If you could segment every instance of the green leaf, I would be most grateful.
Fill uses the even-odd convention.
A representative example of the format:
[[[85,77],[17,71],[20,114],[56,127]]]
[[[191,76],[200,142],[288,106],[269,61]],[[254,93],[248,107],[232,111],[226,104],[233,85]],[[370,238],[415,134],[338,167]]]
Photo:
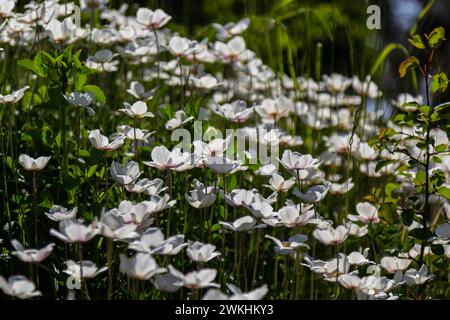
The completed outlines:
[[[393,160],[383,159],[385,160],[380,160],[377,164],[375,168],[375,172],[378,172],[379,171],[384,167],[390,164],[396,162]]]
[[[445,29],[442,27],[437,27],[427,36],[428,40],[428,43],[429,47],[434,49],[439,47],[446,38],[445,37]]]
[[[74,79],[74,83],[75,91],[80,91],[86,82],[87,80],[87,76],[84,74],[77,74]]]
[[[31,71],[37,75],[41,77],[45,77],[46,74],[44,69],[40,66],[35,64],[36,63],[32,60],[28,59],[23,59],[18,62],[19,65]]]
[[[439,244],[431,244],[431,250],[433,254],[438,255],[443,255],[445,253],[445,249],[444,249],[443,245]]]
[[[392,192],[400,188],[400,184],[394,183],[390,182],[392,183],[388,183],[385,188],[385,192],[388,197],[392,197]]]
[[[446,74],[442,72],[433,74],[431,86],[433,94],[437,92],[438,92],[442,93],[446,91],[448,86],[448,78]]]
[[[94,165],[90,167],[87,173],[86,177],[89,178],[93,176],[97,170],[98,166],[99,165]]]
[[[443,186],[442,186],[438,188],[438,193],[447,199],[450,200],[450,188]]]
[[[82,87],[82,90],[88,92],[92,92],[95,96],[97,101],[103,104],[106,102],[106,98],[104,93],[101,88],[95,85],[86,85]]]
[[[414,56],[411,56],[402,62],[399,67],[399,74],[402,79],[406,74],[408,71],[412,70],[418,66],[420,65],[420,63],[418,59]]]
[[[412,224],[414,218],[414,214],[415,215],[413,210],[404,210],[401,215],[402,216],[402,220],[404,225],[409,226]]]
[[[425,49],[425,46],[420,35],[415,35],[410,39],[407,40],[415,47],[419,49]]]
[[[447,150],[447,144],[442,144],[438,145],[434,147],[434,151],[438,153],[443,152]]]

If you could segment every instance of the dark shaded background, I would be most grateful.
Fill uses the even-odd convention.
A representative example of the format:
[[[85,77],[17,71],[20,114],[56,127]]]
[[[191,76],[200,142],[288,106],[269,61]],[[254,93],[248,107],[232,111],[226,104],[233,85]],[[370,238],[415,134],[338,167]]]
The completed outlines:
[[[368,73],[382,48],[389,43],[398,42],[411,49],[407,39],[411,28],[415,23],[420,12],[431,0],[205,0],[150,0],[128,1],[110,0],[109,7],[117,8],[124,3],[129,5],[127,15],[135,14],[137,8],[141,6],[153,9],[161,8],[173,17],[170,28],[188,37],[199,39],[207,37],[213,39],[214,31],[211,27],[212,22],[225,23],[247,17],[251,17],[251,25],[245,36],[249,47],[257,53],[265,62],[277,71],[281,69],[291,76],[294,69],[296,75],[303,74],[318,78],[324,73],[339,72],[349,75],[356,74],[362,78]],[[385,93],[394,95],[401,91],[413,91],[409,81],[399,81],[397,70],[399,64],[406,57],[399,51],[394,51],[384,64],[384,72],[379,72],[375,78]],[[432,8],[420,22],[417,29],[418,33],[430,32],[434,27],[443,26],[450,33],[450,0],[436,0]],[[367,7],[372,4],[380,5],[382,29],[371,31],[366,28]],[[447,42],[435,59],[443,66],[443,71],[448,70],[450,47]],[[291,14],[292,16],[273,26],[273,19],[277,20]],[[27,1],[19,0],[17,6],[22,7]],[[321,58],[317,48],[319,42],[322,46]],[[412,54],[419,54],[413,50]]]

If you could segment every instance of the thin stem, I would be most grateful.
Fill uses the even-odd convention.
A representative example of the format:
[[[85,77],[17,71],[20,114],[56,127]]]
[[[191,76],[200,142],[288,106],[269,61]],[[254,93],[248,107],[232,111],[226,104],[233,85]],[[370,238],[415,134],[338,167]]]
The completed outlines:
[[[111,301],[112,296],[113,286],[113,243],[112,239],[108,238],[109,239],[106,239],[107,250],[107,254],[108,274],[108,284],[107,299]]]
[[[38,245],[38,222],[36,206],[37,200],[37,195],[36,197],[37,192],[37,188],[36,171],[33,171],[32,178],[32,185],[33,201],[33,205],[34,225],[34,241],[36,248]]]

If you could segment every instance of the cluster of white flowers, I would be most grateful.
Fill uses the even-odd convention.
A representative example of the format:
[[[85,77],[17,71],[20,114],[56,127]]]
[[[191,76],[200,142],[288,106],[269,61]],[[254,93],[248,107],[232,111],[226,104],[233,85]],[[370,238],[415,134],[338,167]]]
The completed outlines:
[[[134,280],[150,281],[158,291],[174,293],[183,287],[194,291],[208,287],[203,299],[262,299],[269,291],[262,277],[256,277],[251,284],[252,291],[245,293],[222,278],[225,271],[210,267],[215,260],[230,258],[223,253],[227,234],[233,232],[235,256],[237,262],[243,241],[273,241],[275,253],[294,260],[295,268],[305,267],[325,280],[355,291],[357,299],[397,299],[394,291],[404,286],[422,285],[434,279],[426,264],[412,268],[421,250],[419,243],[408,251],[379,252],[373,235],[384,218],[374,196],[344,205],[357,185],[369,179],[392,176],[396,169],[409,160],[401,153],[378,152],[369,145],[369,138],[378,131],[377,123],[384,120],[384,112],[366,109],[363,117],[355,117],[356,110],[382,97],[382,93],[369,76],[363,80],[334,73],[315,80],[301,76],[294,79],[285,74],[279,74],[263,63],[247,45],[242,35],[251,24],[248,18],[222,25],[214,24],[217,40],[213,42],[192,40],[172,32],[167,26],[172,17],[160,9],[139,8],[133,16],[125,15],[126,7],[117,10],[105,8],[106,1],[82,0],[82,10],[96,6],[106,24],[100,27],[76,26],[70,16],[75,10],[74,4],[51,0],[30,4],[22,14],[14,11],[15,0],[0,2],[0,17],[7,19],[0,32],[0,42],[12,46],[31,47],[35,41],[50,41],[59,46],[82,43],[103,48],[85,59],[84,64],[103,76],[116,73],[123,65],[139,67],[140,77],[132,71],[125,73],[126,91],[134,101],[123,102],[123,108],[116,108],[110,115],[118,115],[123,123],[109,137],[97,127],[90,128],[88,138],[93,148],[102,153],[106,163],[103,174],[106,178],[104,211],[91,220],[75,207],[70,210],[55,204],[44,214],[59,226],[48,231],[67,245],[75,244],[80,252],[80,261],[67,260],[63,272],[75,278],[86,281],[113,269],[110,259],[104,268],[82,258],[82,247],[98,235],[124,248],[119,257],[121,271]],[[223,122],[239,129],[238,133],[248,137],[251,145],[243,160],[230,157],[229,150],[234,148],[234,135],[207,140],[195,139],[187,148],[169,147],[157,142],[161,135],[169,135],[177,129],[188,128],[198,119],[208,119],[208,133],[217,133]],[[19,298],[30,298],[41,294],[33,282],[22,276],[11,276],[8,281],[0,276],[0,287],[5,294]],[[25,249],[19,241],[12,239],[13,255],[25,263],[41,264],[56,248],[53,242],[40,249]],[[87,110],[92,119],[96,117],[98,104],[92,93],[74,92],[65,97],[70,105]],[[259,154],[251,142],[284,148],[276,163],[247,164]],[[22,153],[18,160],[23,169],[35,175],[53,164],[50,156],[35,159]],[[450,258],[450,224],[445,223],[436,228],[436,236],[428,245],[443,244],[446,258]],[[173,101],[157,95],[161,86],[166,86],[182,97],[168,119],[161,117],[161,111]],[[195,215],[195,230],[201,230],[201,237],[185,239],[185,234],[171,234],[176,229],[171,218],[187,224]],[[401,93],[391,105],[407,112],[416,112],[410,103],[423,98]],[[450,219],[450,204],[440,195],[435,201],[435,216],[444,214],[446,219]],[[0,104],[16,104],[30,87],[0,96]],[[307,254],[323,245],[336,252],[329,260],[321,260]],[[175,259],[166,256],[180,256],[184,251],[197,270],[181,270]],[[401,142],[412,156],[423,160],[423,152],[415,146],[415,141],[406,139]],[[198,113],[186,110],[187,99],[198,96],[205,97]],[[395,176],[402,194],[415,187],[411,177]],[[431,131],[437,145],[449,145],[447,134],[438,128]],[[217,252],[215,243],[204,243],[204,234],[219,230],[218,237],[208,237],[209,242],[222,238],[222,248]],[[109,177],[120,192],[113,207],[109,198]],[[434,164],[450,177],[450,155]],[[344,254],[349,239],[361,239],[359,250]],[[407,137],[414,130],[387,123]],[[211,64],[224,65],[225,72],[209,73]],[[376,167],[380,160],[393,161],[379,171]],[[298,134],[300,128],[313,134],[308,140]],[[256,254],[255,271],[264,264]],[[175,208],[184,213],[184,218],[172,215]],[[151,147],[150,158],[139,151]],[[226,285],[230,292],[229,296],[218,289]],[[424,254],[432,257],[433,251],[427,246]],[[158,87],[149,89],[147,83],[158,83]],[[240,183],[255,187],[243,189]],[[108,162],[112,153],[115,160]],[[165,256],[164,265],[159,256]]]

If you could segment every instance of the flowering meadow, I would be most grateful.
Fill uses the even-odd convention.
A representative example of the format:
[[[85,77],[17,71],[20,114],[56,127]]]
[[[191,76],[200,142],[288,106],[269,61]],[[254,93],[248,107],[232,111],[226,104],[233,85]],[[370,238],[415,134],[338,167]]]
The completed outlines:
[[[374,78],[392,48],[382,51],[372,71],[362,75],[321,72],[320,62],[313,67],[317,75],[300,73],[288,51],[276,68],[251,49],[254,38],[246,36],[254,21],[246,16],[225,24],[208,24],[208,36],[196,36],[172,27],[173,18],[160,8],[147,6],[113,6],[102,0],[66,1],[48,0],[18,5],[15,0],[0,0],[0,299],[61,299],[92,300],[117,299],[162,300],[354,299],[363,300],[406,299],[450,299],[450,182],[449,125],[450,103],[444,101],[449,79],[435,58],[447,38],[443,26],[411,34],[402,47],[403,62],[395,68],[395,82],[412,82],[416,90],[386,95]]]

